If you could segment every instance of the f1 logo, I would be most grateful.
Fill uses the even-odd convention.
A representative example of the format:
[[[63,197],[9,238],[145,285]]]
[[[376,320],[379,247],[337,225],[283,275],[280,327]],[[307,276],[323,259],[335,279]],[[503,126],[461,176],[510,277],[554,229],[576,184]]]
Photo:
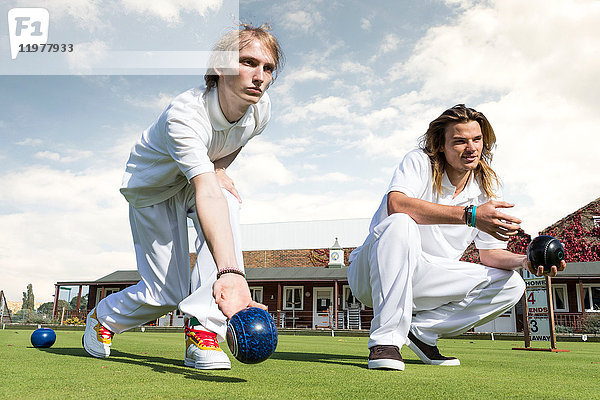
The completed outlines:
[[[31,44],[46,44],[48,39],[49,17],[49,13],[47,9],[43,8],[13,8],[8,11],[8,21],[11,52],[11,58],[15,59],[24,45]]]

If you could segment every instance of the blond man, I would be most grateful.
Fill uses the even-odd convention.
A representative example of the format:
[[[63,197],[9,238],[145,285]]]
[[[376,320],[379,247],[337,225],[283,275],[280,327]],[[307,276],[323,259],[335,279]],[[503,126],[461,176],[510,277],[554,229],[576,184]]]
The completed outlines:
[[[153,320],[178,307],[186,316],[186,340],[185,365],[201,369],[229,369],[232,364],[217,342],[225,340],[226,319],[247,306],[266,307],[253,301],[245,278],[239,231],[240,196],[226,170],[249,140],[264,130],[270,118],[270,99],[266,93],[282,64],[282,52],[276,39],[265,26],[256,28],[243,24],[239,29],[224,35],[214,48],[214,55],[239,50],[238,71],[234,75],[219,67],[209,68],[205,77],[206,89],[193,88],[176,97],[151,126],[145,131],[132,149],[120,190],[130,204],[130,221],[139,272],[142,278],[139,283],[107,297],[98,303],[88,316],[83,342],[85,350],[92,356],[104,358],[109,356],[113,335]],[[190,270],[187,218],[192,220],[197,233],[195,244],[198,257],[194,268]]]

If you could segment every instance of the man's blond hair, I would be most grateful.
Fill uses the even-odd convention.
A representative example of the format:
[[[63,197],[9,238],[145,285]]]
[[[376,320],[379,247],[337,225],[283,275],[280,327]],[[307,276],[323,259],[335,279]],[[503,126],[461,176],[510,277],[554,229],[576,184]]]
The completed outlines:
[[[229,52],[241,51],[250,44],[253,40],[257,40],[262,44],[272,57],[274,65],[273,76],[273,81],[276,79],[278,71],[282,68],[284,60],[284,56],[278,41],[270,32],[271,28],[268,24],[264,24],[258,27],[255,27],[249,24],[240,24],[238,29],[233,30],[223,35],[215,45],[212,50],[210,65],[204,77],[206,86],[206,93],[218,85],[219,76],[214,66],[219,64],[216,60],[220,55]],[[238,59],[234,61],[237,67]]]

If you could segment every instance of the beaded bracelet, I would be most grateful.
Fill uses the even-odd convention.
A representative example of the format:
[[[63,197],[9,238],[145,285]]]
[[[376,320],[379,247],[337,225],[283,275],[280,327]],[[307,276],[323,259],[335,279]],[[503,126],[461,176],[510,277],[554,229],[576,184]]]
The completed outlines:
[[[467,226],[471,227],[475,226],[472,223],[473,216],[474,212],[474,207],[476,206],[471,205],[464,207],[464,221]]]
[[[218,271],[217,274],[217,279],[218,279],[223,275],[229,273],[240,275],[245,278],[246,278],[246,276],[244,272],[239,269],[233,267],[229,267]]]

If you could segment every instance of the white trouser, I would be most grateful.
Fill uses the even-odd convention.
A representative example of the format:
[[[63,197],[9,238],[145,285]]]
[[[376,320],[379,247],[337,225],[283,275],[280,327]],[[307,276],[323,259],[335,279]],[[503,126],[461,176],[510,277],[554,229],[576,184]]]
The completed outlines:
[[[220,341],[224,340],[226,329],[226,318],[216,305],[213,293],[213,284],[216,280],[216,265],[202,232],[196,211],[194,191],[192,185],[187,185],[185,189],[166,201],[148,207],[138,208],[130,207],[130,221],[133,237],[138,269],[142,280],[135,285],[106,297],[97,306],[97,315],[100,322],[113,332],[119,333],[160,317],[178,307],[188,317],[196,317],[205,328],[218,334]],[[240,204],[232,194],[222,189],[228,204],[236,254],[239,268],[243,268],[243,261],[240,239],[239,216]],[[190,264],[187,221],[188,217],[192,219],[198,235],[195,244],[198,257],[192,270]]]
[[[371,325],[369,347],[377,345],[394,345],[401,347],[405,344],[409,330],[428,345],[436,345],[438,338],[455,336],[495,318],[509,309],[519,301],[525,289],[523,280],[518,273],[440,257],[433,257],[422,252],[420,234],[416,222],[406,214],[392,214],[379,224],[368,237],[348,269],[348,281],[353,294],[364,304],[373,308],[374,315]]]

